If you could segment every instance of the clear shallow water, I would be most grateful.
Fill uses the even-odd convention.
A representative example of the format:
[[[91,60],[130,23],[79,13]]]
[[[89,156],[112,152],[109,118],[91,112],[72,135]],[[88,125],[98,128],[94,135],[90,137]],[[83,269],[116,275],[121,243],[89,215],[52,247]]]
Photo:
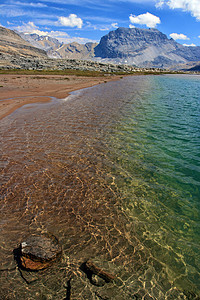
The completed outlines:
[[[123,202],[124,207],[129,210],[129,214],[136,218],[136,222],[142,222],[139,227],[143,244],[150,248],[152,252],[161,262],[166,264],[169,277],[181,276],[174,281],[186,288],[189,284],[188,280],[199,289],[200,285],[199,271],[200,263],[199,241],[200,235],[200,95],[200,77],[172,76],[148,78],[151,88],[149,92],[146,90],[137,97],[133,97],[129,105],[125,108],[123,117],[113,131],[112,148],[111,155],[115,154],[116,172],[122,176],[118,183],[125,198]]]
[[[65,101],[54,101],[49,104],[26,106],[1,121],[1,214],[0,218],[1,242],[1,270],[10,269],[1,272],[2,284],[7,299],[64,299],[66,292],[66,280],[72,277],[71,290],[71,299],[193,299],[200,294],[199,272],[200,268],[199,232],[200,208],[200,96],[200,76],[140,76],[126,78],[118,82],[106,83],[71,96]],[[28,285],[21,277],[13,261],[12,251],[20,241],[30,233],[50,231],[58,237],[63,247],[63,258],[59,264],[41,274],[34,275],[24,272],[23,277],[36,281]],[[90,258],[105,269],[116,274],[116,280],[102,289],[92,285],[80,270],[80,265],[86,258]]]

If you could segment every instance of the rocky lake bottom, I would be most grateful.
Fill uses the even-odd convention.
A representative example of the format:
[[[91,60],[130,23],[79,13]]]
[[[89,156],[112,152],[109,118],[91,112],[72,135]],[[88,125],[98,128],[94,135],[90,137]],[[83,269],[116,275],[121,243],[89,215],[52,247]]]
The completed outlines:
[[[131,76],[118,81],[106,83],[73,93],[65,99],[59,100],[55,98],[49,103],[26,105],[0,121],[1,138],[0,179],[1,183],[0,202],[0,282],[1,286],[0,299],[129,299],[199,299],[200,295],[199,271],[200,267],[199,237],[200,197],[199,183],[200,163],[199,151],[200,147],[199,97],[200,81],[199,76],[173,75],[163,76]],[[47,233],[54,235],[58,240],[63,250],[60,259],[46,269],[35,272],[19,268],[14,258],[13,251],[31,235],[41,235]],[[104,274],[110,274],[112,280],[103,282],[96,273],[91,279],[82,268],[88,261]]]

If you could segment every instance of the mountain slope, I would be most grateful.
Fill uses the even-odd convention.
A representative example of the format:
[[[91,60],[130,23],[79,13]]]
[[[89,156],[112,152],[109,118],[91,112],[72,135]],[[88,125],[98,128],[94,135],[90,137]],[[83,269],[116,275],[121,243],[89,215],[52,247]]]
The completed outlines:
[[[73,59],[92,59],[94,56],[94,49],[97,45],[97,43],[92,43],[80,44],[76,42],[73,42],[68,44],[64,44],[60,42],[55,38],[54,38],[47,36],[40,36],[36,34],[25,34],[19,31],[19,35],[25,40],[29,42],[34,46],[38,48],[42,49],[46,51],[49,57],[54,58],[59,58],[66,59],[64,58]]]
[[[67,44],[65,44],[58,49],[57,50],[56,52],[59,53],[60,57],[64,58],[77,59],[92,59],[94,56],[94,49],[97,45],[97,43],[91,43],[81,44],[74,42],[73,43]]]
[[[35,47],[45,50],[47,52],[52,50],[56,50],[57,49],[63,45],[63,43],[59,42],[58,39],[50,37],[51,36],[39,36],[39,35],[34,33],[32,34],[25,34],[22,32],[17,32],[23,39],[27,41]]]
[[[123,28],[118,28],[117,30],[109,32],[108,34],[102,37],[99,44],[95,49],[95,56],[106,60],[110,60],[114,62],[133,64],[137,65],[141,67],[158,67],[165,68],[174,65],[191,61],[200,60],[200,47],[185,47],[171,39],[168,39],[167,36],[156,29]]]
[[[0,51],[1,57],[14,57],[18,56],[27,57],[35,58],[33,57],[42,58],[46,58],[47,56],[45,51],[34,47],[29,43],[23,39],[16,33],[13,31],[6,28],[0,26]]]

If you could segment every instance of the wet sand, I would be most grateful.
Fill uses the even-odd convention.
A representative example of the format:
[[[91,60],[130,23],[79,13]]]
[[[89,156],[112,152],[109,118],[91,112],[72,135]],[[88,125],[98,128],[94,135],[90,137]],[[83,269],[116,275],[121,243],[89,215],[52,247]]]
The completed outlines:
[[[51,97],[55,97],[59,99],[66,98],[70,92],[81,89],[89,87],[105,82],[117,80],[121,77],[119,76],[113,76],[91,77],[83,77],[59,75],[20,75],[4,74],[0,74],[0,120],[13,112],[17,109],[21,107],[26,104],[41,102],[47,102],[51,100]]]

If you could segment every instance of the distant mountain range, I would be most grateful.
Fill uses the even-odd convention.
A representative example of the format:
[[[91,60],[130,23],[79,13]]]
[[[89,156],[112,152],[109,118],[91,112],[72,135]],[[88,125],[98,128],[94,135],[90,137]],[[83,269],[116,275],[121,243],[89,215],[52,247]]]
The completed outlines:
[[[95,43],[86,43],[85,45],[74,42],[69,44],[63,44],[56,39],[48,36],[40,36],[36,34],[30,34],[18,33],[0,26],[0,57],[7,55],[7,57],[10,55],[17,55],[31,57],[44,58],[46,57],[62,59],[69,59],[90,60],[100,62],[106,62],[120,64],[127,64],[145,68],[169,68],[180,69],[179,65],[185,66],[185,69],[192,68],[199,68],[200,54],[200,47],[187,47],[180,44],[172,39],[168,39],[166,35],[155,29],[123,28],[119,28],[102,37],[99,44]]]
[[[51,58],[68,59],[79,59],[90,60],[95,56],[94,52],[94,48],[99,44],[97,43],[92,43],[80,44],[76,42],[73,42],[68,44],[64,44],[60,42],[56,39],[48,36],[40,36],[36,34],[25,34],[21,32],[17,33],[25,40],[27,41],[36,47],[37,47],[46,51],[48,56]]]
[[[192,61],[200,61],[200,47],[187,47],[180,44],[172,39],[168,39],[166,35],[156,29],[124,28],[118,28],[118,29],[110,32],[106,35],[102,37],[99,44],[89,43],[82,45],[77,43],[65,44],[59,43],[58,40],[47,37],[40,37],[34,34],[19,34],[24,38],[35,46],[45,50],[50,57],[61,58],[88,59],[106,62],[135,65],[139,67],[146,67],[167,68],[181,64],[185,64]]]
[[[49,36],[39,36],[39,35],[34,33],[32,34],[25,34],[22,32],[18,32],[16,31],[21,37],[24,40],[28,41],[33,46],[46,51],[47,52],[56,50],[64,44],[62,43],[61,43],[55,38],[53,38]]]

